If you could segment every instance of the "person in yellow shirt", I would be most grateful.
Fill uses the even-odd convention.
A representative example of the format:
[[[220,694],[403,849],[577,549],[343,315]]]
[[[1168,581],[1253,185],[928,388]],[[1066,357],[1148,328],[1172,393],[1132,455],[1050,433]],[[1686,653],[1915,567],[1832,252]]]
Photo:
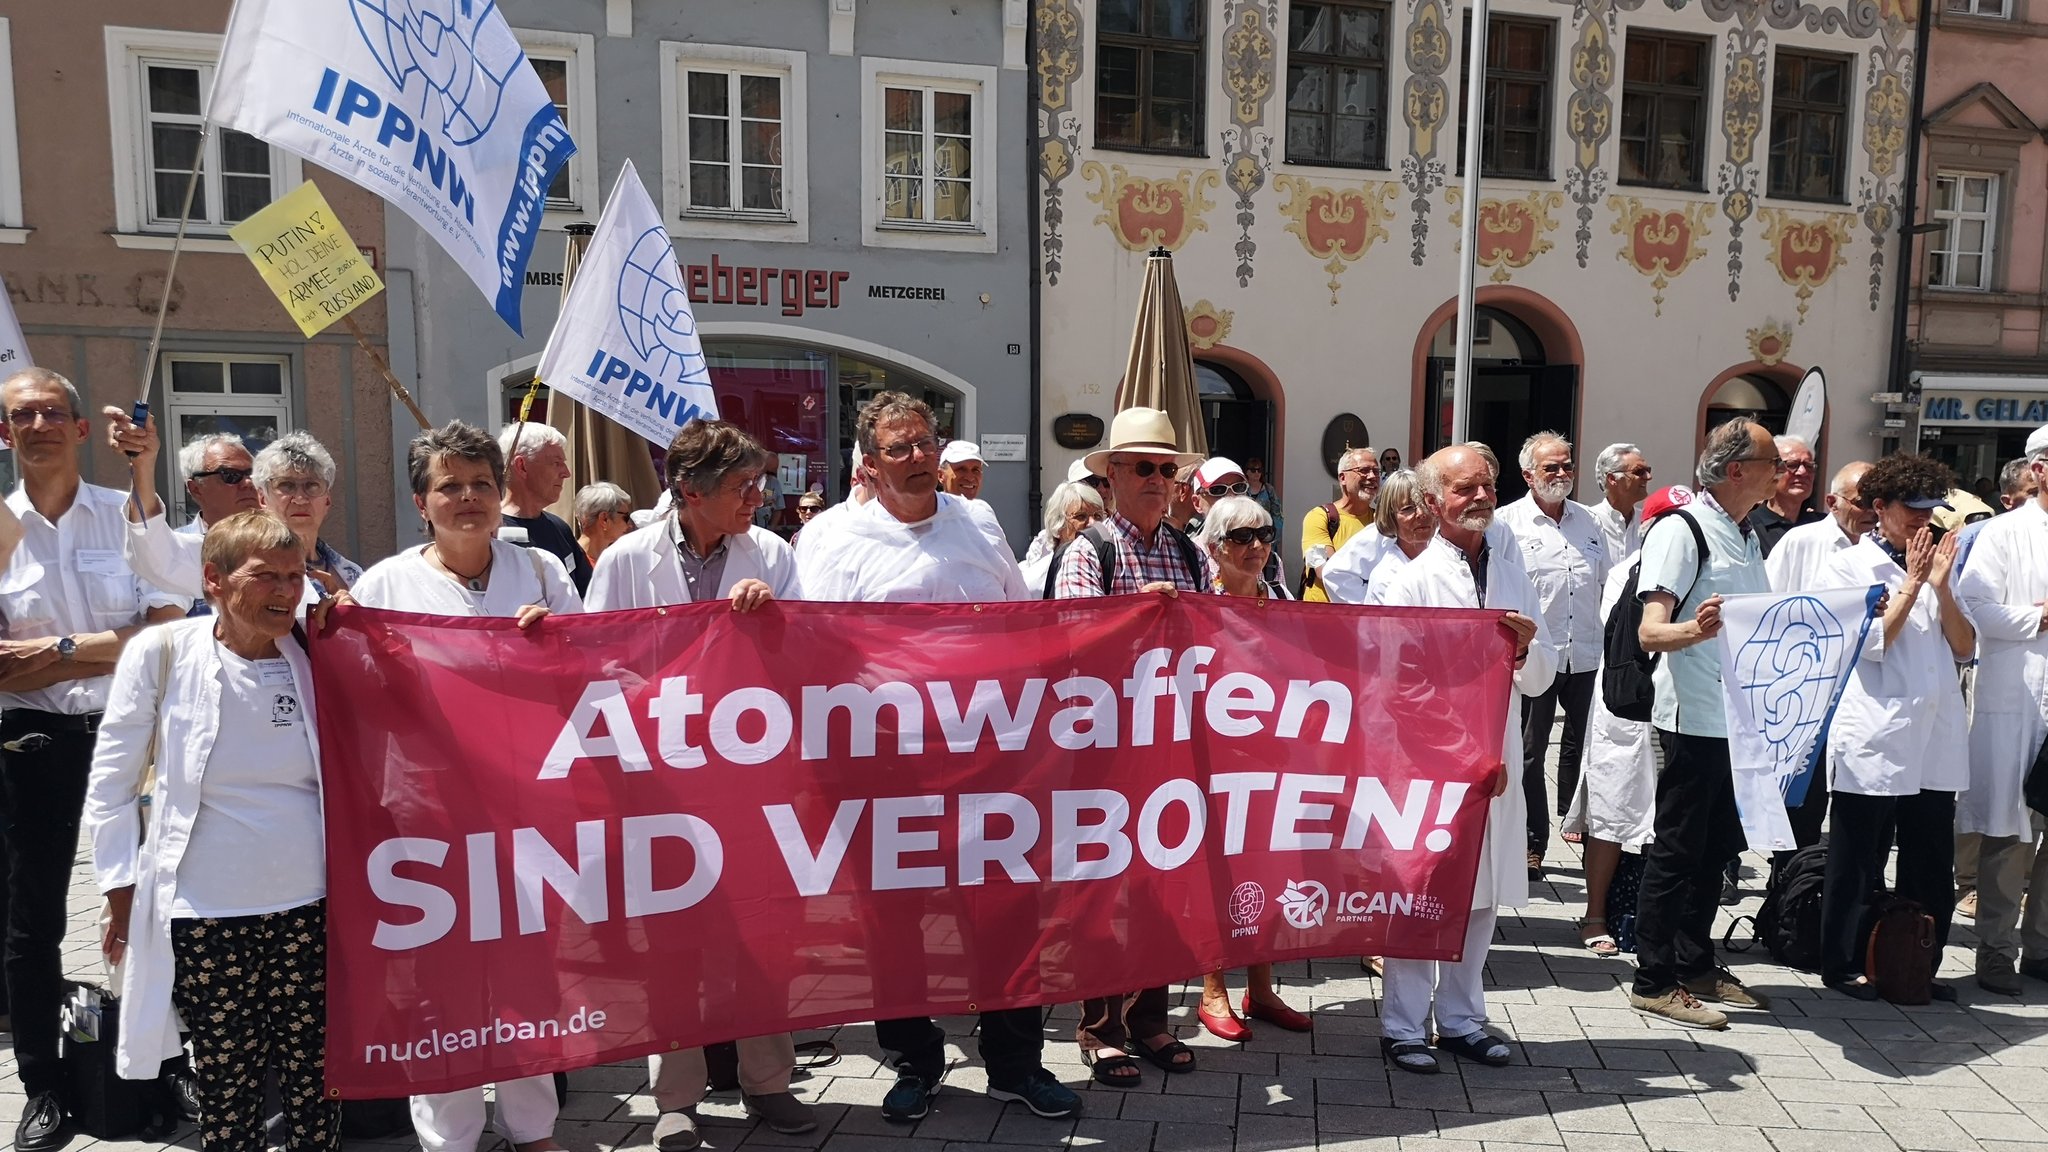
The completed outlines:
[[[1303,601],[1330,602],[1317,577],[1321,563],[1355,535],[1371,526],[1373,519],[1373,505],[1381,480],[1381,466],[1375,451],[1368,446],[1348,449],[1340,458],[1338,479],[1340,494],[1338,500],[1311,508],[1304,516],[1301,527],[1304,572],[1300,597]]]

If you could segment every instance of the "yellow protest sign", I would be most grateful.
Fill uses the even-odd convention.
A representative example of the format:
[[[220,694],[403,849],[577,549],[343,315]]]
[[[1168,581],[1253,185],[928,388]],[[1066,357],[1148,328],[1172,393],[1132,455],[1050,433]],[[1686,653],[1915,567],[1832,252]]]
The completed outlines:
[[[276,294],[306,336],[313,336],[383,290],[383,283],[342,226],[316,184],[308,181],[230,230],[230,235],[251,259],[265,283]]]

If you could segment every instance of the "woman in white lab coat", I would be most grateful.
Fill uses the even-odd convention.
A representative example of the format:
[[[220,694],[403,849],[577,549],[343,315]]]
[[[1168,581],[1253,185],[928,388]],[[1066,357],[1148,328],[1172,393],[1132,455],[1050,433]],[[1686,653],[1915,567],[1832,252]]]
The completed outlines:
[[[512,618],[528,629],[551,613],[576,613],[584,610],[567,571],[553,554],[497,540],[505,467],[498,441],[481,430],[458,421],[416,437],[410,445],[408,467],[415,503],[427,525],[430,541],[378,563],[361,576],[349,596],[363,606],[438,615]],[[484,1133],[486,1116],[483,1087],[412,1097],[415,1129],[426,1152],[474,1152]],[[542,1075],[497,1082],[498,1125],[519,1152],[559,1149],[552,1136],[559,1105],[551,1076]]]
[[[1950,469],[1922,455],[1894,454],[1875,463],[1858,480],[1859,501],[1877,515],[1876,529],[1833,556],[1822,570],[1821,587],[1886,587],[1886,607],[1839,698],[1828,734],[1830,836],[1822,903],[1821,974],[1825,984],[1859,1000],[1875,1000],[1878,989],[1866,977],[1860,928],[1872,893],[1884,887],[1885,864],[1895,836],[1898,846],[1896,885],[1899,895],[1917,902],[1935,919],[1936,956],[1946,944],[1954,908],[1955,794],[1969,785],[1967,760],[1955,753],[1966,744],[1968,722],[1956,666],[1975,654],[1976,632],[1951,583],[1957,540],[1952,536],[1934,544],[1929,526],[1933,509],[1949,507],[1942,497],[1955,485]],[[1938,999],[1954,999],[1953,990],[1937,983],[1932,990]]]
[[[1435,534],[1437,524],[1425,501],[1416,472],[1403,469],[1384,479],[1376,497],[1374,521],[1368,530],[1357,534],[1325,562],[1319,578],[1332,603],[1370,604],[1372,586],[1388,584],[1396,574],[1425,549]]]
[[[2020,970],[2048,977],[2048,899],[2027,899],[2021,920],[2022,893],[2048,893],[2048,853],[2036,853],[2041,818],[2029,810],[2022,797],[2024,778],[2048,732],[2048,617],[2042,606],[2048,598],[2048,484],[2041,495],[1984,524],[1971,550],[1958,592],[1980,636],[1969,748],[1970,783],[1958,806],[1958,830],[1983,835],[1979,861],[1977,978],[1984,987],[2010,996],[2021,992]],[[2048,434],[2037,430],[2028,440],[2029,467],[2037,482],[2048,476]]]
[[[339,1148],[339,1105],[325,1096],[325,864],[313,685],[306,657],[292,631],[306,573],[305,554],[290,526],[265,511],[239,513],[209,529],[202,558],[204,590],[216,613],[150,628],[129,645],[118,664],[97,743],[84,815],[99,887],[108,897],[102,949],[121,968],[122,1023],[117,1044],[117,1070],[128,1079],[149,1079],[182,1051],[175,1008],[190,1028],[203,1148],[238,1151],[265,1147],[265,1072],[276,1077],[293,1150]],[[143,821],[145,775],[153,762],[157,772],[147,794],[153,818]]]

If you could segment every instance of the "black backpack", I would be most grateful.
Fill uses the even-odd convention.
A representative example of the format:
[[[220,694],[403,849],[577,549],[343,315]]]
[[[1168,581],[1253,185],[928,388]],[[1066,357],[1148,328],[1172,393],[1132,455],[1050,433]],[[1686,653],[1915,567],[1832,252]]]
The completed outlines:
[[[1639,636],[1643,607],[1638,595],[1641,561],[1639,556],[1615,605],[1604,624],[1601,693],[1606,709],[1618,719],[1640,722],[1651,721],[1654,699],[1652,673],[1659,657],[1642,649]],[[1712,553],[1696,520],[1681,508],[1668,513],[1682,518],[1693,533],[1699,556],[1695,577],[1704,569]]]
[[[1822,950],[1821,911],[1826,864],[1827,842],[1825,836],[1818,842],[1793,852],[1782,867],[1774,869],[1762,905],[1753,920],[1755,942],[1761,942],[1775,964],[1813,973],[1819,970]],[[1722,942],[1732,950],[1744,951],[1734,945],[1734,936],[1741,921],[1750,917],[1740,917],[1728,929]]]
[[[1042,591],[1044,599],[1054,599],[1054,591],[1066,551],[1084,538],[1090,541],[1097,554],[1103,595],[1110,595],[1117,566],[1117,556],[1113,529],[1099,522],[1058,548],[1050,564]],[[1162,521],[1159,530],[1169,534],[1179,550],[1194,587],[1202,588],[1205,568],[1199,549],[1189,535]]]

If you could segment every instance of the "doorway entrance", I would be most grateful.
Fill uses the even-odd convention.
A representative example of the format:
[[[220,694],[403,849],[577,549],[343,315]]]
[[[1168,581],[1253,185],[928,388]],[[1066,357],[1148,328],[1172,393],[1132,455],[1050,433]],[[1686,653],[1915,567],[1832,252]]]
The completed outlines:
[[[1497,497],[1502,506],[1527,493],[1516,461],[1523,441],[1536,431],[1551,430],[1572,438],[1576,428],[1579,381],[1579,365],[1549,363],[1548,351],[1530,326],[1506,310],[1480,305],[1475,313],[1469,438],[1489,445],[1501,463]],[[1443,323],[1433,337],[1426,366],[1422,449],[1425,455],[1451,443],[1455,352],[1455,321]]]
[[[1210,454],[1228,458],[1243,466],[1249,460],[1267,460],[1271,477],[1273,406],[1270,401],[1259,397],[1246,379],[1228,366],[1200,359],[1195,362],[1196,378],[1205,432]]]

